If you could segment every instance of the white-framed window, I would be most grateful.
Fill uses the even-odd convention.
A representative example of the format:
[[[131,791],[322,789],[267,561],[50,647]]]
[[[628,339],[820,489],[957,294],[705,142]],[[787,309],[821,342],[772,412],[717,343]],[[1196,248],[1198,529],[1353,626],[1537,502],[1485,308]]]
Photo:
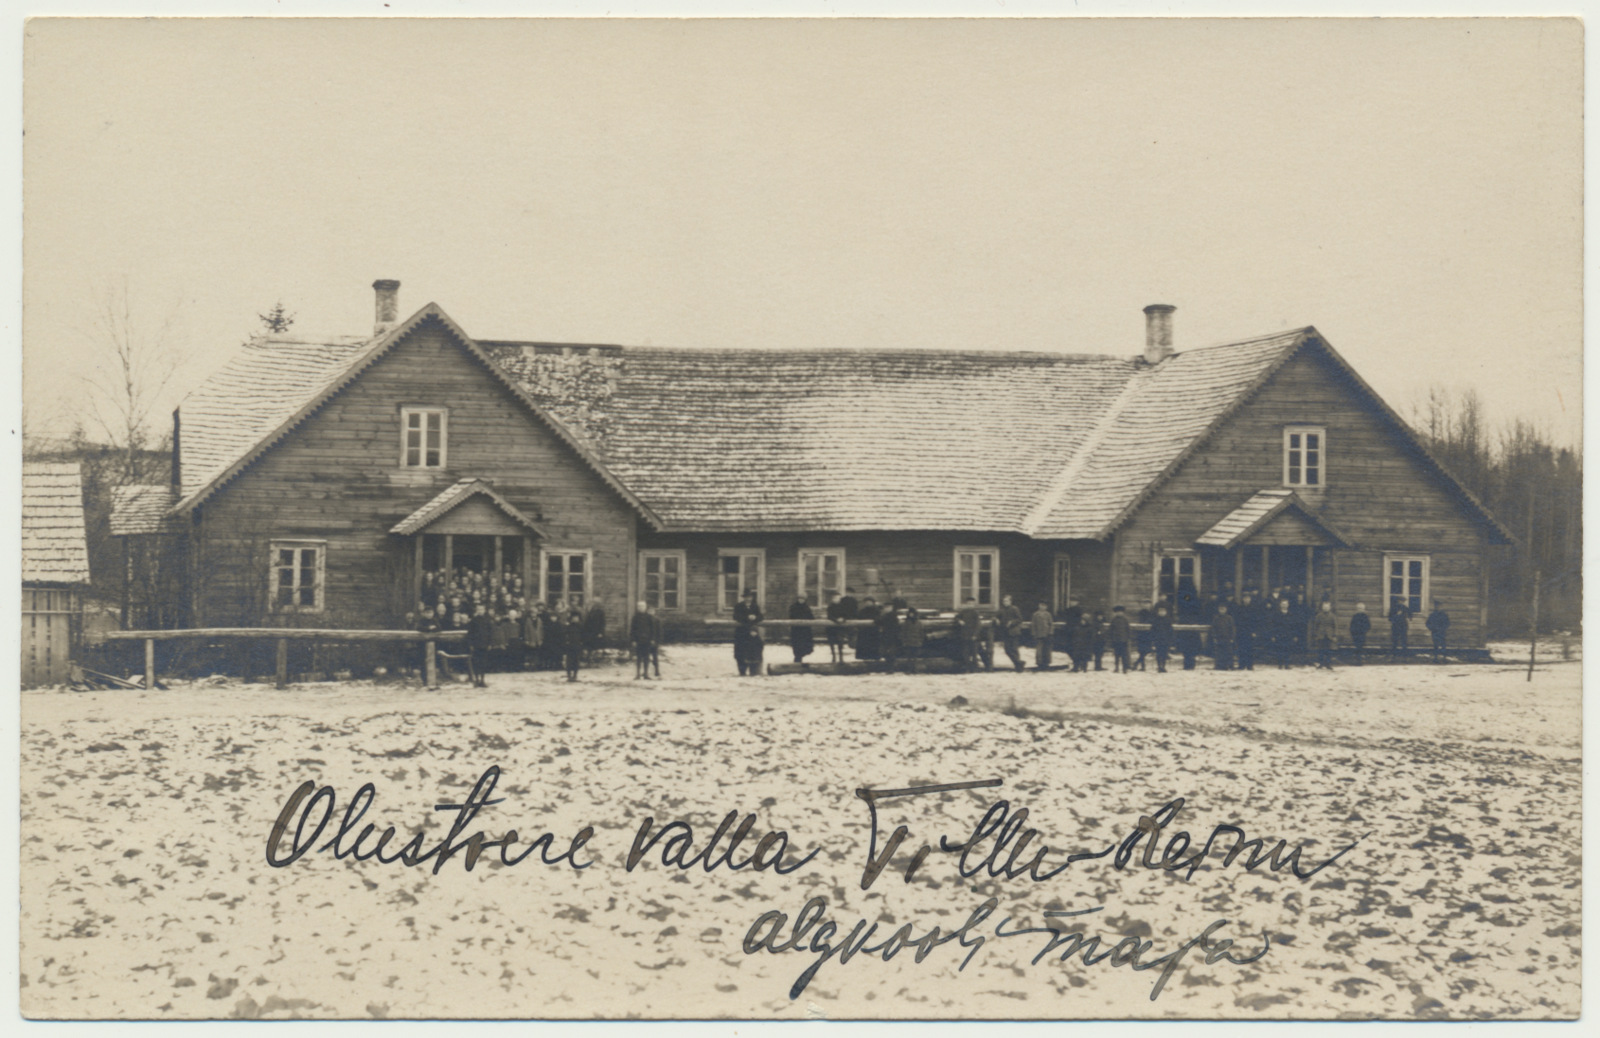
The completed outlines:
[[[325,542],[281,540],[270,543],[269,601],[273,612],[317,613],[323,611],[325,599]]]
[[[1201,584],[1201,561],[1198,552],[1174,550],[1158,553],[1155,564],[1155,596],[1161,598],[1175,596],[1183,590],[1198,595]]]
[[[968,597],[975,598],[978,608],[994,608],[998,603],[998,593],[1000,574],[1000,557],[998,548],[988,547],[958,547],[954,549],[954,580],[953,595],[954,607],[959,609]]]
[[[1320,488],[1326,484],[1326,432],[1321,426],[1285,426],[1283,442],[1283,482],[1285,486],[1312,488]]]
[[[422,407],[402,407],[401,412],[401,468],[445,468],[446,462],[448,412],[445,408]]]
[[[546,550],[541,553],[541,585],[546,603],[553,607],[563,604],[569,608],[585,609],[592,592],[592,552],[587,550]]]
[[[827,606],[832,593],[842,594],[846,585],[845,576],[845,549],[833,549],[801,549],[798,554],[797,564],[798,578],[798,592],[813,606]]]
[[[758,603],[765,609],[765,550],[757,548],[719,549],[718,570],[718,612],[731,612],[747,590],[756,590]]]
[[[1422,554],[1394,554],[1386,553],[1384,557],[1384,613],[1388,614],[1396,601],[1404,602],[1413,615],[1421,615],[1430,599],[1430,556]]]
[[[685,606],[684,584],[686,569],[686,560],[684,551],[640,551],[639,556],[639,579],[640,597],[651,608],[662,611],[681,611]]]
[[[1071,557],[1058,553],[1054,558],[1053,591],[1053,608],[1058,613],[1067,608],[1072,598],[1071,587]]]

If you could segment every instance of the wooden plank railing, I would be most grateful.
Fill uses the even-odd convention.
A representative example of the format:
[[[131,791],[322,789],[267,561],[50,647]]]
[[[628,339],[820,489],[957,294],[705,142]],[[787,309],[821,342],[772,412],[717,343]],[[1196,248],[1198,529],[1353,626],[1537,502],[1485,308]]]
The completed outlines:
[[[106,631],[102,637],[109,641],[144,641],[145,689],[153,689],[155,685],[155,642],[182,639],[219,639],[223,638],[260,639],[276,639],[276,687],[283,690],[288,684],[288,641],[294,640],[336,641],[426,642],[424,683],[429,688],[437,686],[437,642],[454,641],[467,637],[464,630],[425,632],[405,630],[378,630],[299,628],[184,628],[161,630]]]

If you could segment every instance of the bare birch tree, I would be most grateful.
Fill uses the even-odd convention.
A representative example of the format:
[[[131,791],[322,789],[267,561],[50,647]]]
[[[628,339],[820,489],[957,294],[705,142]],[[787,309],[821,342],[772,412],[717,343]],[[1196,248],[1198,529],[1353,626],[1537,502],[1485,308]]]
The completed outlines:
[[[100,361],[78,376],[86,391],[82,413],[86,430],[117,450],[121,460],[120,484],[139,482],[141,451],[160,443],[164,435],[153,431],[153,420],[184,357],[174,330],[180,304],[174,304],[161,318],[153,319],[134,305],[126,275],[102,285],[96,294],[87,324],[81,331],[98,349]]]

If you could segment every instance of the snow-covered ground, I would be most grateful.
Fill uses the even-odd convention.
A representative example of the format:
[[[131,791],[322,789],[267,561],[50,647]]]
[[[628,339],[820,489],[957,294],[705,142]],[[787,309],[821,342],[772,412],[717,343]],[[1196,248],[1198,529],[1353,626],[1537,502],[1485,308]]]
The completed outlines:
[[[737,678],[727,647],[673,647],[664,655],[664,681],[632,681],[630,667],[591,669],[574,685],[548,674],[492,675],[488,689],[357,682],[296,685],[286,691],[214,678],[151,693],[36,691],[22,693],[22,1008],[31,1017],[1134,1017],[1550,1018],[1579,1008],[1580,664],[1544,654],[1530,683],[1523,663],[1212,672]],[[497,798],[466,831],[555,833],[555,854],[587,825],[589,869],[499,864],[494,850],[469,874],[457,856],[438,872],[312,853],[281,869],[266,865],[267,836],[286,798],[306,779],[337,790],[336,816],[363,781],[376,787],[367,821],[441,837],[450,816],[432,805],[459,802],[491,764],[502,769]],[[1305,868],[1364,836],[1348,854],[1309,880],[1213,855],[1192,877],[1105,858],[1078,861],[1048,881],[957,875],[957,855],[935,850],[905,883],[910,852],[942,835],[961,842],[996,799],[1026,808],[1049,865],[1108,848],[1175,796],[1187,801],[1156,852],[1181,828],[1199,845],[1219,823],[1301,848]],[[827,961],[796,1000],[789,989],[821,952],[742,950],[752,923],[770,909],[795,917],[810,897],[825,897],[835,945],[860,918],[879,923],[874,946],[899,927],[958,929],[991,897],[997,905],[959,944]],[[738,860],[771,828],[788,831],[788,860],[817,848],[817,858],[791,873],[667,868],[659,845],[630,872],[625,859],[642,819],[691,822],[697,851],[732,810],[758,816]],[[1045,911],[1091,911],[1052,923],[1102,937],[1102,952],[1130,933],[1152,943],[1141,962],[1170,952],[1221,919],[1240,959],[1272,942],[1265,957],[1241,966],[1191,950],[1154,1002],[1149,996],[1160,971],[1058,961],[1038,934],[999,938],[995,931],[1046,926]],[[1003,786],[880,801],[880,850],[894,824],[910,826],[908,842],[866,892],[867,812],[854,790],[990,780]]]

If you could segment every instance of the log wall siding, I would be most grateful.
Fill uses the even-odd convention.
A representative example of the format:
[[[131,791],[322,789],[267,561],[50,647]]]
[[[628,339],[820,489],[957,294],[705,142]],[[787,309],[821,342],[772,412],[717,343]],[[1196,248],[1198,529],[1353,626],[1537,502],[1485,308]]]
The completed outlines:
[[[1384,607],[1382,566],[1385,551],[1430,555],[1431,597],[1440,599],[1451,616],[1451,644],[1482,646],[1482,567],[1487,544],[1483,528],[1468,518],[1456,500],[1329,361],[1308,349],[1286,364],[1134,513],[1118,534],[1117,578],[1126,600],[1148,595],[1153,585],[1152,561],[1158,548],[1191,549],[1198,536],[1257,491],[1283,485],[1283,426],[1310,423],[1326,428],[1325,489],[1297,491],[1359,549],[1337,550],[1337,573],[1329,549],[1319,549],[1313,596],[1335,585],[1335,610],[1342,622],[1364,601],[1377,627]],[[1231,556],[1224,573],[1204,572],[1205,583],[1232,578]],[[1424,635],[1421,615],[1414,620],[1413,646]]]
[[[437,327],[425,324],[199,509],[194,524],[196,624],[208,626],[252,625],[265,619],[269,541],[279,539],[327,542],[325,610],[322,614],[272,616],[274,625],[389,627],[401,622],[409,602],[414,554],[412,540],[387,533],[392,526],[458,479],[483,476],[513,505],[540,523],[550,537],[543,548],[593,551],[592,591],[606,610],[610,628],[618,630],[627,618],[637,513]],[[409,404],[448,408],[448,469],[400,468],[400,410]]]
[[[685,554],[684,608],[662,613],[672,630],[689,635],[706,618],[718,616],[719,552],[732,548],[764,551],[766,608],[769,617],[785,617],[798,589],[800,550],[844,549],[845,579],[861,599],[871,595],[883,603],[898,593],[918,609],[946,611],[952,608],[954,589],[954,553],[957,546],[999,549],[1000,595],[1013,594],[1018,606],[1030,613],[1037,601],[1052,601],[1055,557],[1060,553],[1073,559],[1073,593],[1089,608],[1099,607],[1108,596],[1110,545],[1092,541],[1037,541],[1015,534],[938,531],[855,531],[835,533],[724,534],[639,532],[639,551],[681,551]],[[878,570],[879,585],[867,584],[868,568]]]

